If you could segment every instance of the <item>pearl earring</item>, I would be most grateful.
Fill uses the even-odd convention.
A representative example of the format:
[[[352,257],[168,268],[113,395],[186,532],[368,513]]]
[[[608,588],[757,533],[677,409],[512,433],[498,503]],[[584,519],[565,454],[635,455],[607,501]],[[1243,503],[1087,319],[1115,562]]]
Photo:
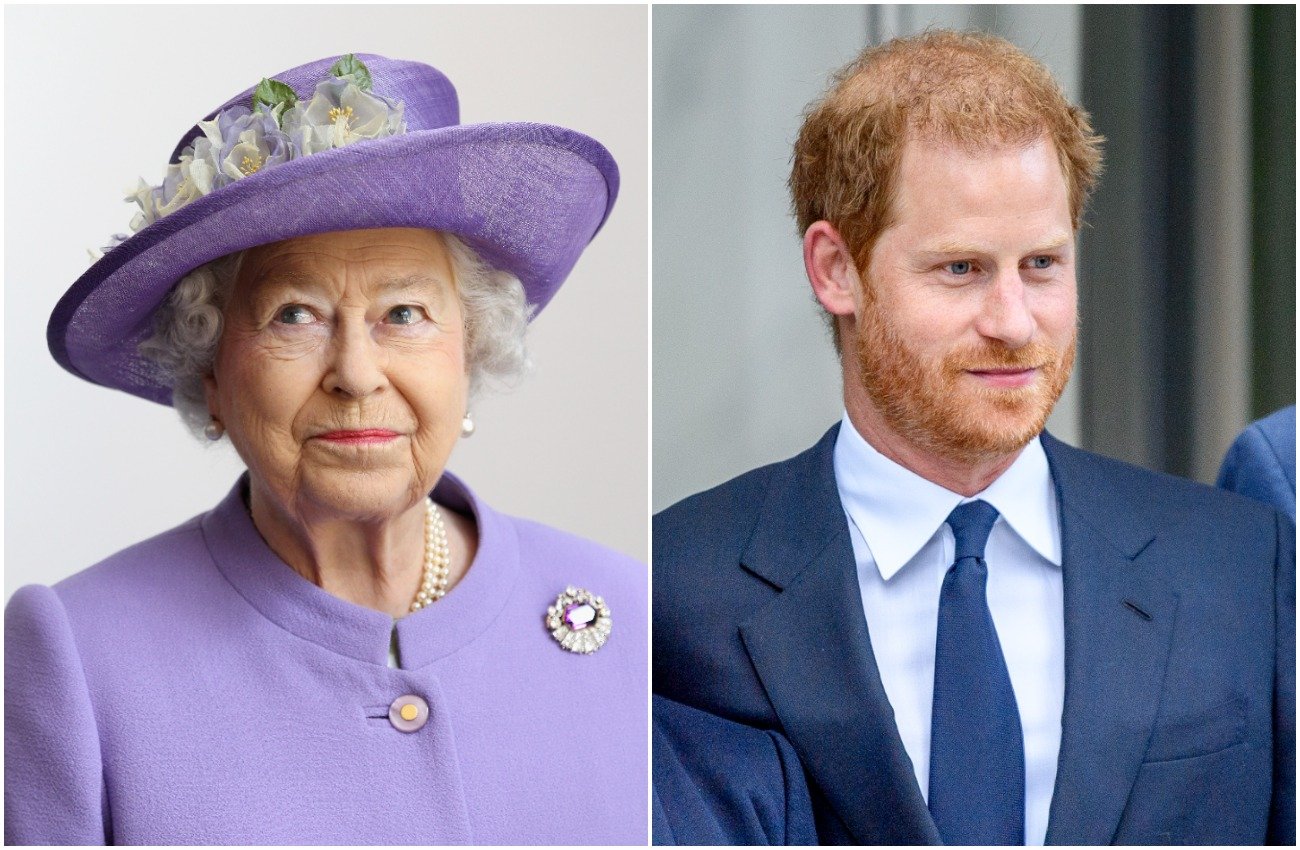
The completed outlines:
[[[472,436],[475,430],[475,424],[472,417],[472,413],[467,411],[462,421],[462,437],[468,437]]]
[[[220,422],[214,417],[203,427],[203,433],[208,440],[214,442],[220,440],[224,433],[224,428]]]

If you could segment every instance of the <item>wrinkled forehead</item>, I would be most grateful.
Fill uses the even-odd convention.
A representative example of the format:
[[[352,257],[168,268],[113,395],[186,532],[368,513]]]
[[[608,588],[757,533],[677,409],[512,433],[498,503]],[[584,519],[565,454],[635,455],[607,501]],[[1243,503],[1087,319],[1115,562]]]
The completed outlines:
[[[391,286],[400,281],[409,286],[419,284],[440,287],[454,287],[453,265],[444,238],[437,231],[409,228],[342,231],[309,235],[256,247],[246,251],[239,268],[239,284],[254,289],[280,282],[336,288],[355,281],[368,286]]]

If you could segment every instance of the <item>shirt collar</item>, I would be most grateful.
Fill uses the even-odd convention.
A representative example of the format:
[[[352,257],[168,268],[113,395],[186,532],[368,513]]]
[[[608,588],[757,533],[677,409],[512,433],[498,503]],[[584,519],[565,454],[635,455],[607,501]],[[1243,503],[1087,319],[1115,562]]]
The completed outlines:
[[[846,412],[836,442],[833,462],[842,506],[868,545],[880,574],[887,581],[909,562],[933,536],[957,504],[981,498],[993,505],[1016,535],[1053,565],[1061,565],[1061,540],[1056,496],[1049,465],[1038,436],[1033,439],[1006,471],[980,493],[968,499],[927,480],[881,454],[856,431]]]

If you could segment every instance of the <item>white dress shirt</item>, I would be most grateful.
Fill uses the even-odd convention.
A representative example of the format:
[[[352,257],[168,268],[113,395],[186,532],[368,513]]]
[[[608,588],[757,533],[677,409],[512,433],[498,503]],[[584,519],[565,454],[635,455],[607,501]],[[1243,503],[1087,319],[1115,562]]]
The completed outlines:
[[[1044,844],[1058,760],[1064,690],[1064,636],[1059,509],[1051,474],[1041,443],[1036,437],[998,479],[976,496],[965,498],[921,477],[882,455],[857,432],[846,413],[835,445],[834,468],[841,502],[848,518],[863,605],[875,660],[922,795],[928,797],[932,705],[938,608],[943,579],[954,559],[954,535],[944,520],[956,505],[982,498],[1000,513],[984,550],[988,568],[987,598],[1016,698],[1025,742],[1026,786],[1026,843]]]

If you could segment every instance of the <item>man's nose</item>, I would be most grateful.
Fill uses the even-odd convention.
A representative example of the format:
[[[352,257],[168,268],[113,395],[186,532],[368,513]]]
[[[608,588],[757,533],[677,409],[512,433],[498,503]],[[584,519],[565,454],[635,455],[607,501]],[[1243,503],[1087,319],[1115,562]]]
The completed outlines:
[[[345,395],[354,398],[362,398],[380,390],[387,385],[386,373],[383,367],[383,351],[374,339],[366,322],[358,317],[348,318],[340,318],[331,342],[330,360],[322,386],[328,393]]]
[[[977,331],[984,337],[1001,341],[1010,348],[1019,348],[1031,342],[1036,332],[1036,322],[1030,309],[1028,298],[1029,294],[1018,267],[1014,266],[1009,269],[999,272],[984,294],[977,323]]]

